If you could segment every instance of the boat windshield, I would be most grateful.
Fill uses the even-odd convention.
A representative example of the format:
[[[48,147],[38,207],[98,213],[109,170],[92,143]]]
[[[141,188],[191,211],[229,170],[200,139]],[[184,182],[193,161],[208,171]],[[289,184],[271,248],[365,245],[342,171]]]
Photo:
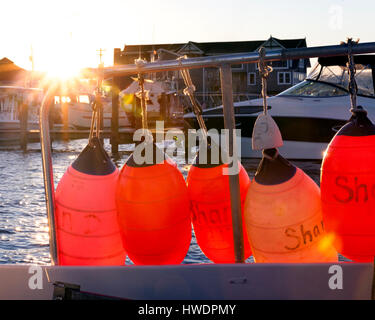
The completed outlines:
[[[333,65],[329,66],[321,66],[318,64],[310,73],[306,78],[309,79],[320,81],[332,84],[338,86],[347,90],[349,82],[349,78],[348,69],[346,66]],[[356,72],[355,77],[358,88],[358,94],[362,95],[367,96],[375,97],[374,91],[373,72],[370,65],[355,64]]]
[[[336,86],[316,81],[306,80],[286,90],[279,94],[279,96],[292,96],[315,97],[328,97],[348,95],[347,91]]]
[[[327,97],[346,95],[348,94],[348,85],[349,81],[348,68],[345,66],[334,65],[322,66],[318,63],[313,69],[307,77],[306,80],[281,93],[280,95],[296,96]],[[374,90],[373,73],[371,66],[367,66],[360,64],[356,64],[356,72],[355,76],[358,89],[358,94],[369,97],[375,97]]]

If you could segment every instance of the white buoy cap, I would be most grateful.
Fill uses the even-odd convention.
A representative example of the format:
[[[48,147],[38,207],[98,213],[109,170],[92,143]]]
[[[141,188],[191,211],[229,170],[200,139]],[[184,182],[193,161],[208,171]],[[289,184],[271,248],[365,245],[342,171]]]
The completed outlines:
[[[270,115],[262,113],[258,117],[254,125],[252,137],[252,150],[259,150],[275,148],[282,147],[283,143],[282,137],[279,129],[276,123]]]

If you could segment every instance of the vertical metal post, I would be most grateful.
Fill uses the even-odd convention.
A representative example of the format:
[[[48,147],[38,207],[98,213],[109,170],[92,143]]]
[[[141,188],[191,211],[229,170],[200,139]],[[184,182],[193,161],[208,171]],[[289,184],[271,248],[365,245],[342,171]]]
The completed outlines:
[[[111,128],[111,150],[112,154],[118,154],[119,134],[119,91],[116,77],[113,77],[112,90],[112,107]]]
[[[45,193],[46,198],[47,214],[49,229],[49,241],[51,260],[52,265],[59,265],[58,257],[56,233],[55,214],[55,194],[53,176],[53,171],[51,153],[51,148],[49,126],[49,114],[50,108],[53,104],[54,94],[54,89],[49,89],[44,98],[41,106],[39,119],[41,144],[42,158],[43,170]]]
[[[236,138],[234,134],[235,124],[233,101],[232,76],[231,64],[223,64],[220,68],[220,72],[222,96],[223,105],[224,121],[225,128],[229,130],[229,148],[228,152],[231,159],[234,159],[232,163],[227,165],[232,166],[233,171],[238,172],[229,176],[230,196],[231,202],[232,222],[234,242],[235,258],[236,263],[244,263],[244,245],[242,221],[240,189],[239,182],[237,150],[236,145]]]

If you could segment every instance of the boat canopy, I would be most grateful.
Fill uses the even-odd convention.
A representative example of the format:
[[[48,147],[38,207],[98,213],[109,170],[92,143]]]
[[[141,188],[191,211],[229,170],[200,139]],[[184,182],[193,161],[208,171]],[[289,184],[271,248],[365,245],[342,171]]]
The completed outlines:
[[[348,60],[347,56],[334,56],[332,57],[319,58],[317,63],[305,80],[312,80],[331,84],[346,90],[347,91],[349,83],[349,77],[347,65]],[[375,55],[356,55],[354,59],[356,70],[355,76],[358,88],[358,94],[364,96],[375,97]]]

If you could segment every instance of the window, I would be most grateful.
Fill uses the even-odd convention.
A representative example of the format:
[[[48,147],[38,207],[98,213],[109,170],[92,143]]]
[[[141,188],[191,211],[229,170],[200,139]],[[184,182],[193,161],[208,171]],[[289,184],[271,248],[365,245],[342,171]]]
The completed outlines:
[[[254,72],[249,72],[248,75],[248,85],[256,85],[256,73]]]
[[[301,69],[305,68],[305,60],[303,59],[299,59],[299,63],[298,67]]]
[[[233,64],[232,67],[233,70],[242,70],[243,68],[243,64]]]
[[[334,85],[314,81],[306,80],[286,90],[279,95],[284,96],[292,96],[315,97],[324,97],[341,96],[349,94],[342,89]]]
[[[287,84],[291,84],[291,72],[278,72],[278,84],[281,85]]]

